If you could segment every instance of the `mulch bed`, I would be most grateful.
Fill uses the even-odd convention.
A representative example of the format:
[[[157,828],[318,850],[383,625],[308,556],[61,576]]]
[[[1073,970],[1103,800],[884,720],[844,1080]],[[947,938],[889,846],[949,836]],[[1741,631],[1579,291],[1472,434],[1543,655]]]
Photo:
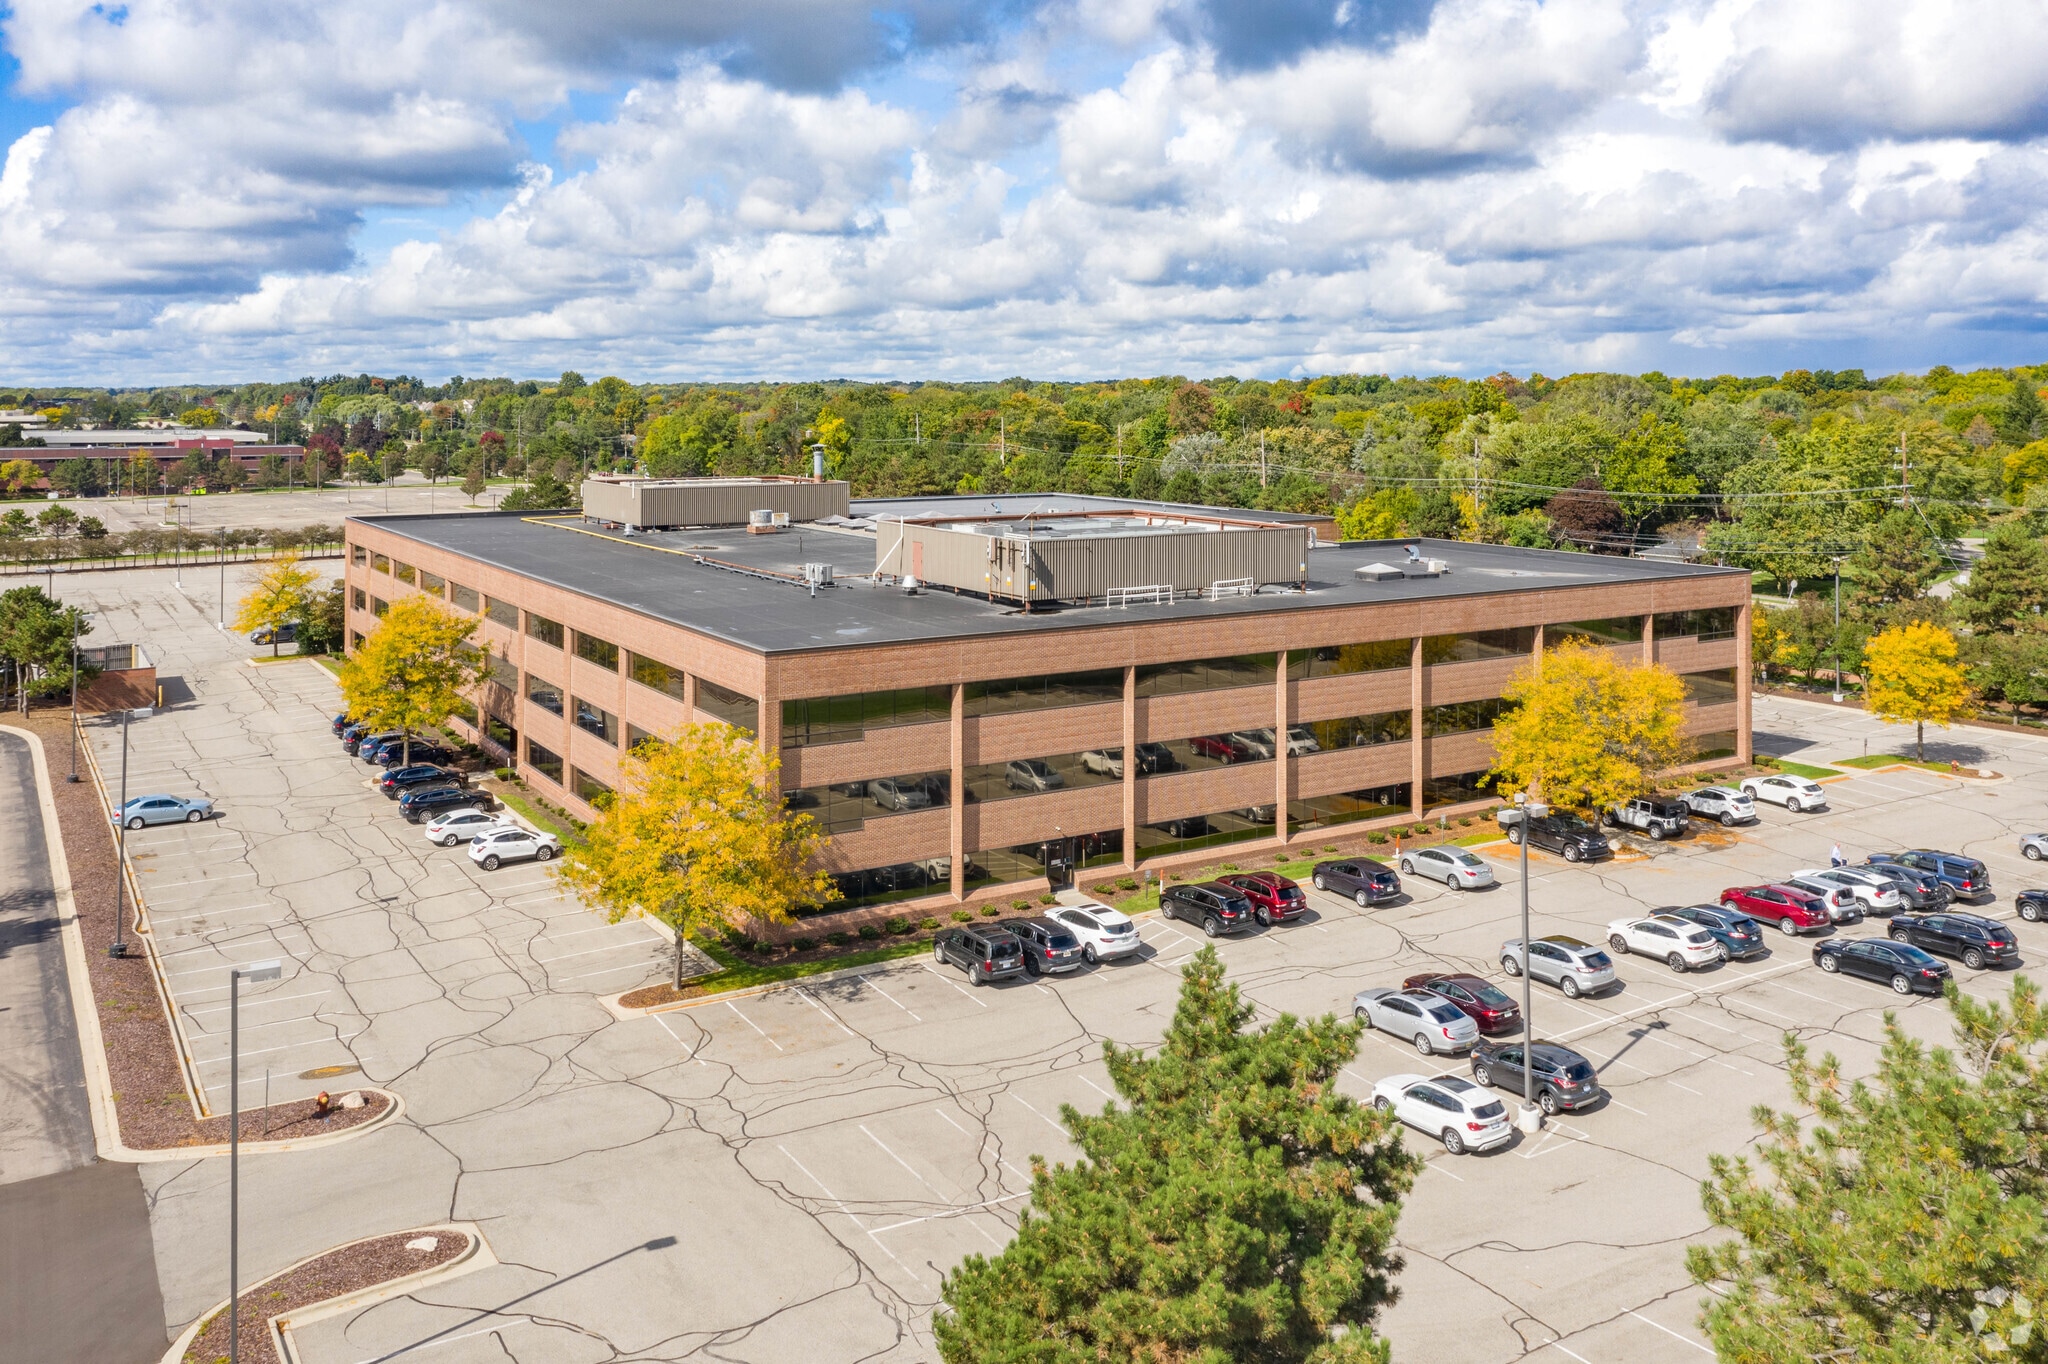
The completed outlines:
[[[125,897],[131,955],[117,960],[106,955],[113,938],[117,856],[114,831],[81,755],[79,783],[69,783],[69,708],[10,715],[8,721],[41,737],[53,790],[123,1143],[134,1149],[159,1149],[227,1142],[229,1118],[195,1120],[165,1016],[146,957],[135,944],[133,901]],[[307,1099],[242,1113],[242,1138],[279,1140],[358,1125],[382,1114],[390,1100],[368,1092],[362,1109],[336,1109],[325,1119],[311,1117],[313,1101]]]
[[[437,1230],[400,1232],[331,1251],[240,1295],[238,1305],[239,1358],[252,1364],[281,1364],[273,1348],[268,1319],[363,1290],[447,1263],[468,1250],[470,1238],[465,1233]],[[216,1364],[229,1358],[229,1317],[224,1307],[204,1328],[182,1356],[186,1364]],[[437,1241],[432,1251],[407,1249],[406,1242],[430,1235]]]

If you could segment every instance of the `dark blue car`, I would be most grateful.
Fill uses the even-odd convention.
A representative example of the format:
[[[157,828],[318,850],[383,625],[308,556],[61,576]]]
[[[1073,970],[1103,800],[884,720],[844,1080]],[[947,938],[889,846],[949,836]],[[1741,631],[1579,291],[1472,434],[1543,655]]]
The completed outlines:
[[[1656,913],[1661,916],[1677,918],[1696,924],[1711,935],[1729,960],[1743,960],[1768,953],[1763,933],[1757,921],[1736,911],[1713,905],[1661,908]]]

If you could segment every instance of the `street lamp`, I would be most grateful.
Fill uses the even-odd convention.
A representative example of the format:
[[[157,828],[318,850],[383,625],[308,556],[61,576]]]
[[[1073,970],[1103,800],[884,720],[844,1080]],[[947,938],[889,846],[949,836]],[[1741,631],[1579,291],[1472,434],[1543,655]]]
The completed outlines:
[[[1844,700],[1842,685],[1840,623],[1840,570],[1844,556],[1834,556],[1832,560],[1834,569],[1834,632],[1833,639],[1834,665],[1834,684],[1832,700],[1838,704]]]
[[[277,958],[245,964],[231,969],[231,1114],[230,1171],[230,1364],[238,1364],[238,1192],[239,1102],[239,1038],[238,1023],[239,985],[244,979],[254,983],[273,982],[281,977],[281,963]]]
[[[220,529],[219,545],[220,591],[220,605],[216,629],[225,630],[225,554],[226,526]]]
[[[133,711],[125,708],[122,713],[122,748],[120,801],[116,808],[117,835],[116,902],[115,914],[116,934],[108,949],[108,956],[118,959],[126,955],[124,932],[125,910],[124,896],[126,867],[125,842],[128,820],[127,809],[128,741],[129,725]]]
[[[1527,792],[1514,794],[1514,803],[1520,815],[1520,913],[1521,927],[1520,950],[1520,972],[1523,989],[1523,1102],[1517,1125],[1525,1132],[1533,1132],[1540,1124],[1540,1114],[1535,1105],[1533,1084],[1534,1062],[1532,1051],[1534,1043],[1532,978],[1530,968],[1529,849],[1530,834],[1529,821],[1547,816],[1550,807],[1529,800]]]
[[[70,685],[71,701],[71,768],[66,782],[73,785],[79,781],[77,767],[79,728],[77,704],[78,647],[78,624],[87,613],[73,611],[71,615],[72,623],[71,673]]]

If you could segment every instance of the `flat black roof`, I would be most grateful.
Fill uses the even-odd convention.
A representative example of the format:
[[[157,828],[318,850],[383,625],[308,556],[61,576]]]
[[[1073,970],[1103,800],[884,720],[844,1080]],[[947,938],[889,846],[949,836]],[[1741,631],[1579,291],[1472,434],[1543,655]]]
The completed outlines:
[[[1149,620],[1206,618],[1710,576],[1749,577],[1744,569],[1435,540],[1369,541],[1320,546],[1309,555],[1309,591],[1268,588],[1253,596],[1116,607],[1034,606],[1033,611],[937,589],[910,595],[899,589],[843,580],[873,573],[876,541],[873,534],[800,525],[778,534],[756,536],[736,527],[636,534],[628,539],[573,518],[531,519],[524,513],[484,512],[447,515],[359,516],[348,520],[708,635],[764,655],[900,643],[933,642],[1019,632],[1130,625]],[[1451,567],[1443,576],[1367,581],[1353,571],[1369,564],[1405,565],[1409,543]],[[840,582],[813,595],[799,583],[760,578],[697,561],[694,555],[771,573],[801,575],[805,563],[829,563]],[[1015,515],[1017,498],[855,501],[855,516],[960,501],[981,512],[994,500]],[[1211,514],[1265,515],[1206,508]],[[1108,508],[1135,504],[1098,499]]]

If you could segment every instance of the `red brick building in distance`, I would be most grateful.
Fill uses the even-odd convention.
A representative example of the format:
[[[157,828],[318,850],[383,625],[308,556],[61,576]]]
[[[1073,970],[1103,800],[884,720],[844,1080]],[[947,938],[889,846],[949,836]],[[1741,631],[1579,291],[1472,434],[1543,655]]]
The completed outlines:
[[[844,485],[798,480],[608,480],[586,483],[583,515],[358,516],[346,523],[349,648],[399,594],[424,591],[479,619],[494,674],[477,695],[473,737],[534,787],[582,815],[618,783],[625,749],[694,721],[738,724],[779,755],[784,792],[833,836],[824,858],[849,902],[946,905],[1043,890],[1087,867],[1160,867],[1224,842],[1268,849],[1326,841],[1334,825],[1395,824],[1487,806],[1492,724],[1511,675],[1567,633],[1680,673],[1701,762],[1729,766],[1749,759],[1750,575],[1740,569],[1443,541],[1334,543],[1328,518],[1059,494],[847,501]]]

